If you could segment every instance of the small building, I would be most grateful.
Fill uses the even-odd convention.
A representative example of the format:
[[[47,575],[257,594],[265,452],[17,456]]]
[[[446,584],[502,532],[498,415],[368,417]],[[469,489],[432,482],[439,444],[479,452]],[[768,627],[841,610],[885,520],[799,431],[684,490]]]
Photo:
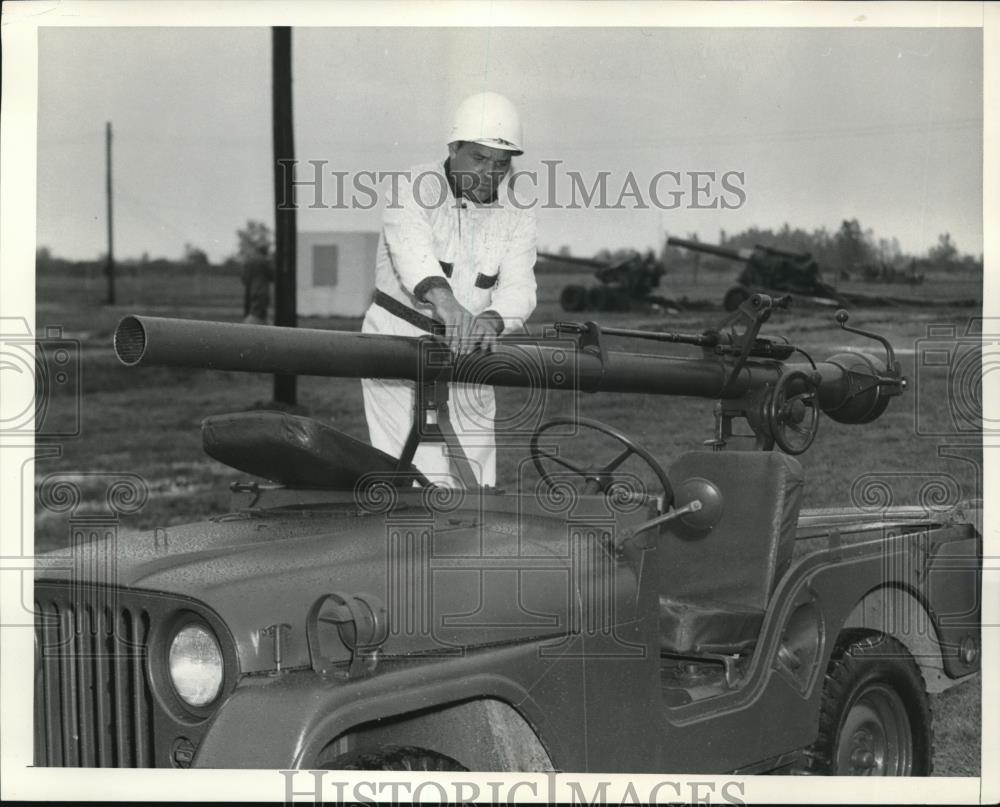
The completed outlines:
[[[368,307],[374,294],[374,272],[379,233],[366,231],[324,232],[298,232],[297,241],[297,311],[300,316],[330,316],[361,317]]]

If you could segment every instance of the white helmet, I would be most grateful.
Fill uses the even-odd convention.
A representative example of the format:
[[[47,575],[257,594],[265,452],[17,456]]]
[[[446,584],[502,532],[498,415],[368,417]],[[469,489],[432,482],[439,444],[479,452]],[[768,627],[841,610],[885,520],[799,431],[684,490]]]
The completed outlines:
[[[523,154],[523,135],[520,117],[514,105],[505,97],[493,92],[481,92],[468,97],[459,106],[455,114],[454,121],[448,140],[449,144],[458,141],[468,141],[480,143],[493,148],[511,151],[516,155]]]

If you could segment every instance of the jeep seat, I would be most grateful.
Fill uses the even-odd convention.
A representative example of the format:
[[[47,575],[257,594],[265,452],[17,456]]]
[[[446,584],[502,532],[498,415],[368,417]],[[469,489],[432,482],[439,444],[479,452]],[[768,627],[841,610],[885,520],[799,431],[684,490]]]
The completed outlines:
[[[383,474],[395,484],[411,484],[415,470],[409,475],[396,473],[397,459],[332,427],[310,418],[277,411],[261,410],[211,416],[202,421],[203,448],[208,455],[231,467],[284,485],[314,488],[352,489],[362,477],[368,474]]]
[[[791,560],[803,485],[803,471],[796,458],[776,452],[750,451],[694,452],[680,456],[668,472],[677,493],[677,508],[689,502],[708,481],[721,493],[721,515],[710,530],[696,530],[682,519],[667,523],[659,540],[661,556],[660,615],[661,651],[679,655],[734,653],[745,649],[756,641],[773,588]]]

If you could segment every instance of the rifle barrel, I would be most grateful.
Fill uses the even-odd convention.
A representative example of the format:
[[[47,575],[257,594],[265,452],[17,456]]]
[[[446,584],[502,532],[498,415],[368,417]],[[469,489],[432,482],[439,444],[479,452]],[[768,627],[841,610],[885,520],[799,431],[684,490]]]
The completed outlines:
[[[113,338],[116,355],[127,366],[162,366],[193,367],[217,370],[349,378],[377,378],[426,382],[448,371],[453,381],[516,387],[541,387],[554,389],[719,397],[729,374],[724,360],[691,359],[620,351],[607,351],[605,363],[595,352],[576,349],[575,339],[502,338],[493,353],[474,353],[454,360],[445,343],[432,337],[414,337],[138,316],[127,316],[120,323]],[[730,391],[734,396],[747,391],[750,378],[740,377]],[[775,381],[779,374],[776,368],[769,376]]]
[[[776,384],[783,374],[796,370],[811,372],[811,365],[785,363],[771,359],[748,359],[731,380],[733,361],[706,351],[696,359],[627,351],[607,351],[603,354],[593,347],[580,347],[576,340],[557,337],[504,337],[493,352],[477,352],[455,359],[444,342],[432,336],[413,337],[259,325],[225,323],[132,315],[121,319],[114,336],[115,355],[127,366],[159,365],[233,371],[348,378],[376,378],[426,382],[439,380],[524,388],[737,399],[756,389]],[[818,394],[820,407],[842,422],[863,422],[887,396],[899,393],[876,384],[862,389],[856,382],[861,375],[876,375],[882,370],[861,354],[844,354],[816,364],[820,379]]]

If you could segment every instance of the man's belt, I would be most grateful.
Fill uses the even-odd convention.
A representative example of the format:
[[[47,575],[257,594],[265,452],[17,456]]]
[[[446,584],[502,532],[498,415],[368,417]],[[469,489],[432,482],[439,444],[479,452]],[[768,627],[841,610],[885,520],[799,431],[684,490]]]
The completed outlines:
[[[407,306],[395,298],[376,288],[374,299],[374,303],[401,319],[418,328],[432,334],[440,336],[445,336],[445,325],[440,321],[419,312]]]

